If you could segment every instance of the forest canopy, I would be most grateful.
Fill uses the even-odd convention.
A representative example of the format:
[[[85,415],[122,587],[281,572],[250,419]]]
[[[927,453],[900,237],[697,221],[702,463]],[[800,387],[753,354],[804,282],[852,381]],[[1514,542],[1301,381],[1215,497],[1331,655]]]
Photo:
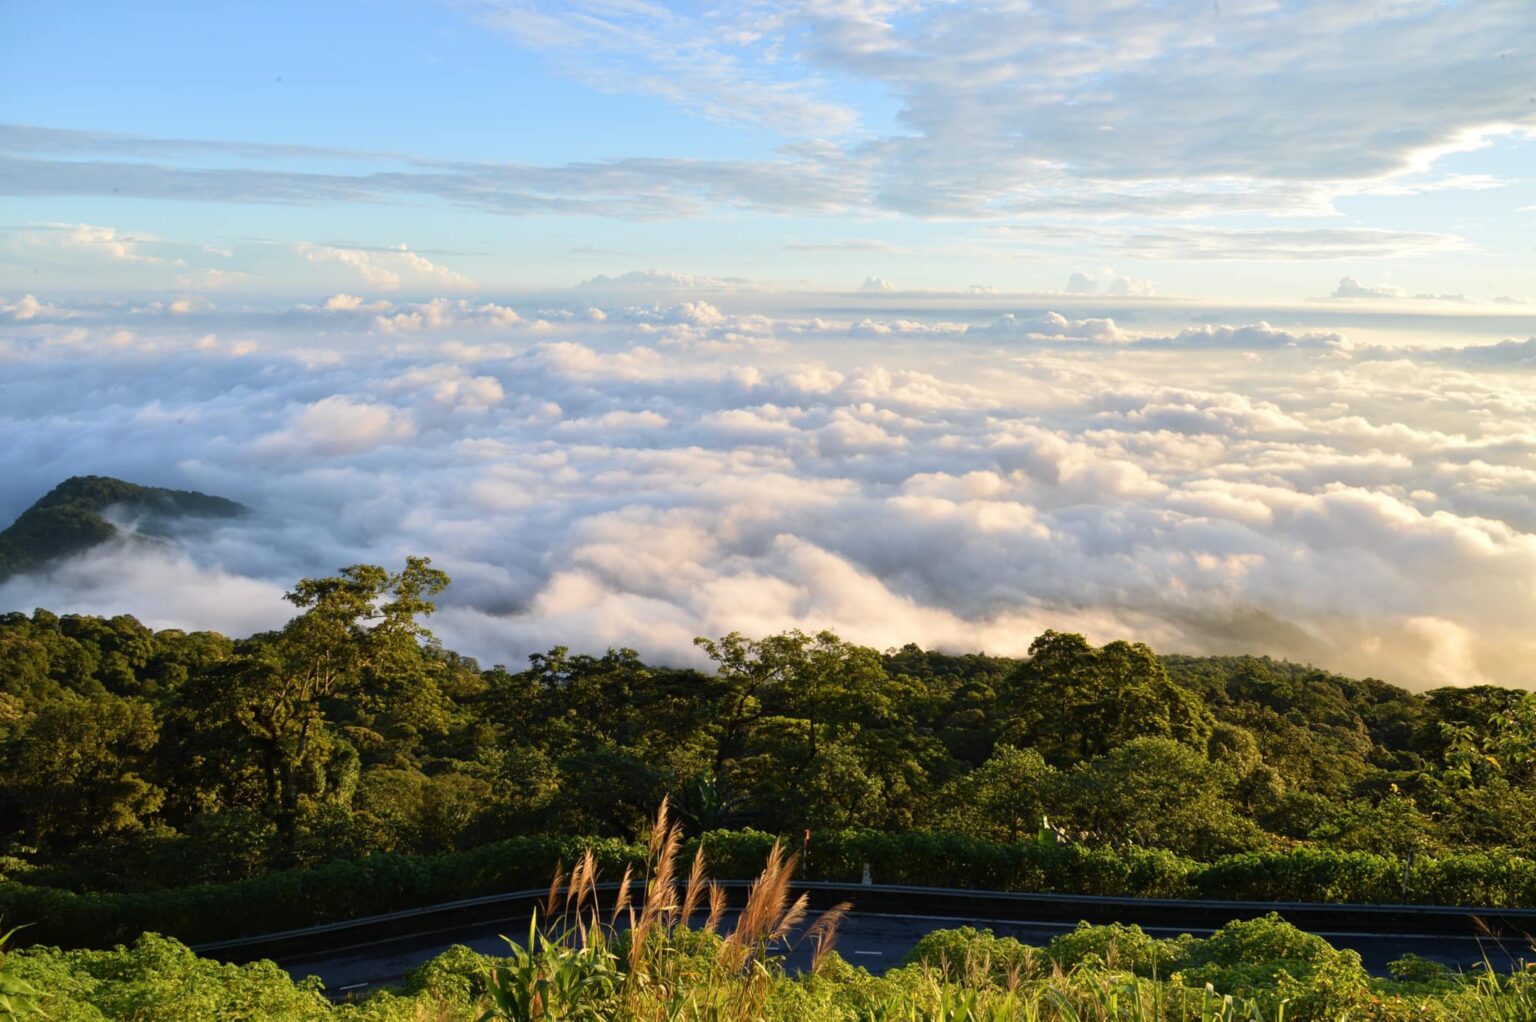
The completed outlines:
[[[280,630],[244,637],[148,628],[131,616],[0,615],[0,880],[80,891],[134,891],[231,881],[382,853],[435,856],[533,834],[636,838],[661,797],[670,796],[690,835],[745,827],[773,833],[838,830],[949,834],[996,843],[1045,840],[1102,849],[1157,849],[1198,861],[1311,848],[1406,857],[1465,852],[1528,856],[1536,846],[1536,695],[1497,687],[1445,688],[1422,694],[1267,658],[1166,656],[1131,641],[1095,646],[1078,634],[1045,632],[1024,659],[856,646],[829,632],[699,638],[711,670],[650,665],[628,648],[587,654],[556,646],[519,669],[482,665],[442,647],[425,625],[449,579],[422,557],[396,570],[366,564],[298,583],[288,595],[298,614]]]

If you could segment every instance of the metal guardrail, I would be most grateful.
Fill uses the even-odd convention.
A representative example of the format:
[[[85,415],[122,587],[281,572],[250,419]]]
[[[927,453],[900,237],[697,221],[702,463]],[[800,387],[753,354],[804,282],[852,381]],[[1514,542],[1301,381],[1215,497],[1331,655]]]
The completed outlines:
[[[1454,906],[1162,899],[805,881],[792,884],[793,890],[807,892],[815,909],[846,901],[854,902],[855,911],[896,913],[952,922],[983,921],[1127,923],[1201,931],[1213,930],[1233,920],[1253,918],[1275,912],[1298,927],[1316,932],[1350,932],[1363,934],[1471,936],[1490,933],[1536,934],[1536,910]],[[548,896],[547,888],[484,896],[279,932],[194,945],[198,954],[227,961],[296,960],[498,923],[526,925],[529,916]],[[739,898],[749,885],[747,881],[723,881],[720,886]],[[618,883],[604,883],[597,890],[610,895],[618,891]]]

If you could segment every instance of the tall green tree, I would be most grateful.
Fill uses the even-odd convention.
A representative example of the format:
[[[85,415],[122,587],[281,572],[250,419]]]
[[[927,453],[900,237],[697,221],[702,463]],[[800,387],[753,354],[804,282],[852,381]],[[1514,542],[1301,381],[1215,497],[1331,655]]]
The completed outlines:
[[[1116,641],[1095,649],[1082,635],[1047,631],[1031,643],[1029,660],[1020,666],[1008,683],[1008,711],[1015,717],[1004,730],[1004,739],[1017,746],[1038,748],[1048,760],[1062,766],[1097,756],[1140,737],[1165,737],[1192,745],[1204,745],[1215,721],[1197,694],[1171,681],[1160,659],[1145,644]]]
[[[89,698],[72,694],[44,706],[0,749],[4,764],[0,777],[19,809],[22,828],[32,843],[66,847],[141,830],[164,801],[164,791],[150,779],[158,730],[152,707],[144,701],[102,694]]]
[[[1201,859],[1263,847],[1270,842],[1252,821],[1236,813],[1226,795],[1233,779],[1229,770],[1208,760],[1203,753],[1180,742],[1165,738],[1137,738],[1099,758],[1083,763],[1062,777],[1049,801],[1069,829],[1082,832],[1090,843],[1165,848]]]
[[[325,767],[318,754],[330,751],[331,728],[326,703],[354,697],[369,675],[392,679],[421,669],[421,644],[436,641],[420,620],[436,610],[431,599],[450,584],[446,574],[430,567],[429,558],[410,557],[402,571],[391,573],[376,565],[352,565],[333,577],[301,580],[285,597],[304,611],[279,631],[253,640],[240,649],[225,679],[224,704],[232,719],[257,750],[265,782],[267,805],[285,838],[292,838],[299,815],[301,796]]]
[[[951,781],[940,793],[936,824],[939,829],[953,831],[986,840],[1014,841],[1037,834],[1041,829],[1051,794],[1058,781],[1057,772],[1033,749],[1022,750],[1006,744],[999,744],[989,759],[978,768]]]

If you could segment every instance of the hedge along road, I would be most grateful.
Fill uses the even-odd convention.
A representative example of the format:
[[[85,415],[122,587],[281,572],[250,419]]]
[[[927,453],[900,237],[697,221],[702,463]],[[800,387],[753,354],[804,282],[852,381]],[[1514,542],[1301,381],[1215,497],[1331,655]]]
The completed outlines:
[[[1040,946],[1080,922],[1140,924],[1152,936],[1206,935],[1230,921],[1277,913],[1298,927],[1323,937],[1336,947],[1357,950],[1369,970],[1384,975],[1388,963],[1408,952],[1468,970],[1487,959],[1496,969],[1512,966],[1530,953],[1536,929],[1536,911],[1466,907],[1153,899],[963,890],[926,887],[802,882],[792,888],[809,893],[813,910],[848,901],[855,906],[839,928],[835,949],[852,963],[879,973],[893,966],[929,931],[971,925]],[[466,900],[279,933],[197,945],[203,956],[226,961],[275,960],[297,978],[318,975],[333,996],[397,982],[412,969],[458,943],[485,954],[505,953],[501,936],[526,937],[531,914],[546,900],[548,890],[530,890]],[[790,949],[785,962],[792,971],[809,963],[809,947]],[[746,881],[722,882],[736,904],[745,899]],[[601,901],[612,905],[618,884],[601,884]]]

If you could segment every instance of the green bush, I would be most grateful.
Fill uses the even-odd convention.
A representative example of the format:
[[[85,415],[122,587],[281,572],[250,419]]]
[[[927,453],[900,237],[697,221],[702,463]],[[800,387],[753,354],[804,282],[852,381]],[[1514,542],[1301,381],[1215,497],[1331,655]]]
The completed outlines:
[[[146,931],[167,933],[192,943],[277,931],[482,895],[546,887],[558,863],[572,864],[585,848],[593,848],[604,880],[618,880],[626,864],[640,864],[644,848],[611,838],[518,837],[468,850],[431,856],[382,854],[236,881],[149,892],[87,894],[0,880],[0,918],[30,926],[16,936],[19,942],[98,947],[129,940]],[[813,834],[809,858],[797,873],[806,879],[858,882],[867,862],[877,883],[967,888],[1115,896],[1333,902],[1403,902],[1403,863],[1391,857],[1304,847],[1282,852],[1244,853],[1203,865],[1163,850],[1094,848],[1034,841],[1001,844],[950,834],[828,831]],[[1417,860],[1406,900],[1437,904],[1536,908],[1536,862],[1521,857],[1476,854]],[[687,857],[702,843],[711,875],[725,880],[756,877],[775,836],[759,831],[713,831],[684,849]]]
[[[931,886],[941,877],[943,887],[1157,897],[1183,897],[1193,893],[1187,878],[1199,865],[1167,851],[1134,848],[1110,849],[1032,841],[1012,843],[990,842],[958,835],[921,832],[830,831],[813,833],[809,858],[800,871],[806,878],[858,883],[867,862],[875,883]],[[744,835],[715,833],[705,836],[706,855],[716,876],[754,876],[773,838],[754,831]],[[728,849],[729,861],[723,866],[716,857],[716,848]]]
[[[1324,939],[1297,929],[1273,913],[1263,918],[1231,922],[1207,939],[1191,941],[1179,966],[1184,984],[1199,987],[1208,984],[1226,993],[1270,1002],[1289,1001],[1287,1015],[1293,1018],[1333,1019],[1343,1017],[1370,997],[1370,979],[1356,952],[1335,949]]]
[[[468,851],[421,857],[390,854],[325,864],[311,869],[286,871],[232,883],[200,885],[169,891],[123,894],[76,893],[0,882],[0,918],[34,924],[17,936],[31,942],[69,947],[111,945],[148,931],[169,933],[184,941],[200,942],[289,929],[486,894],[547,886],[558,863],[572,864],[585,847],[593,850],[604,878],[617,880],[626,865],[640,863],[644,849],[614,839],[516,838]]]
[[[1201,897],[1247,900],[1342,902],[1401,902],[1402,863],[1393,858],[1359,852],[1346,852],[1304,847],[1282,852],[1254,852],[1225,857],[1199,870],[1195,886]]]
[[[1431,903],[1488,906],[1536,906],[1536,861],[1522,856],[1468,853],[1433,859],[1420,859],[1414,864],[1410,893],[1413,899]]]
[[[1053,941],[1049,951],[969,928],[927,934],[901,966],[878,978],[831,955],[816,974],[786,975],[775,957],[747,971],[717,967],[721,938],[687,931],[655,936],[667,950],[637,968],[617,944],[596,955],[557,937],[534,954],[492,959],[457,946],[413,972],[399,989],[373,992],[357,1003],[330,1004],[314,980],[295,982],[270,962],[235,967],[202,959],[174,940],[149,934],[106,952],[31,948],[7,956],[4,971],[40,993],[47,1022],[204,1022],[208,1020],[291,1022],[467,1022],[480,1018],[707,1018],[722,1022],[868,1022],[875,1019],[1032,1019],[1061,1022],[1091,1018],[1138,1022],[1200,1019],[1409,1022],[1536,1018],[1536,977],[1526,973],[1459,976],[1441,972],[1418,989],[1368,976],[1352,952],[1339,951],[1273,917],[1230,924],[1211,937],[1156,941],[1132,927],[1082,927]],[[487,1008],[525,1008],[538,1001],[535,1011],[481,1014]],[[494,984],[504,996],[485,1003],[480,994]],[[1108,948],[1115,948],[1115,970],[1105,968]],[[595,969],[603,982],[586,982]],[[558,1003],[566,1014],[546,1010]]]
[[[1139,926],[1115,924],[1096,926],[1081,922],[1075,930],[1052,939],[1047,948],[1051,960],[1062,968],[1087,966],[1107,967],[1144,976],[1168,976],[1187,954],[1189,939],[1159,940],[1145,933]]]
[[[103,1022],[110,1019],[152,1019],[156,1022],[206,1022],[211,1019],[280,1019],[284,1022],[319,1022],[333,1016],[317,982],[296,983],[271,961],[237,967],[200,958],[177,941],[147,933],[129,946],[106,951],[21,951],[11,956],[8,964],[20,976],[44,992],[44,1009],[48,1022]]]
[[[979,930],[966,926],[955,929],[933,931],[924,935],[900,963],[904,966],[918,964],[940,971],[948,978],[957,980],[978,974],[1004,979],[1010,976],[1030,976],[1045,960],[1039,949],[1028,946],[1012,938],[998,937],[989,929]]]

